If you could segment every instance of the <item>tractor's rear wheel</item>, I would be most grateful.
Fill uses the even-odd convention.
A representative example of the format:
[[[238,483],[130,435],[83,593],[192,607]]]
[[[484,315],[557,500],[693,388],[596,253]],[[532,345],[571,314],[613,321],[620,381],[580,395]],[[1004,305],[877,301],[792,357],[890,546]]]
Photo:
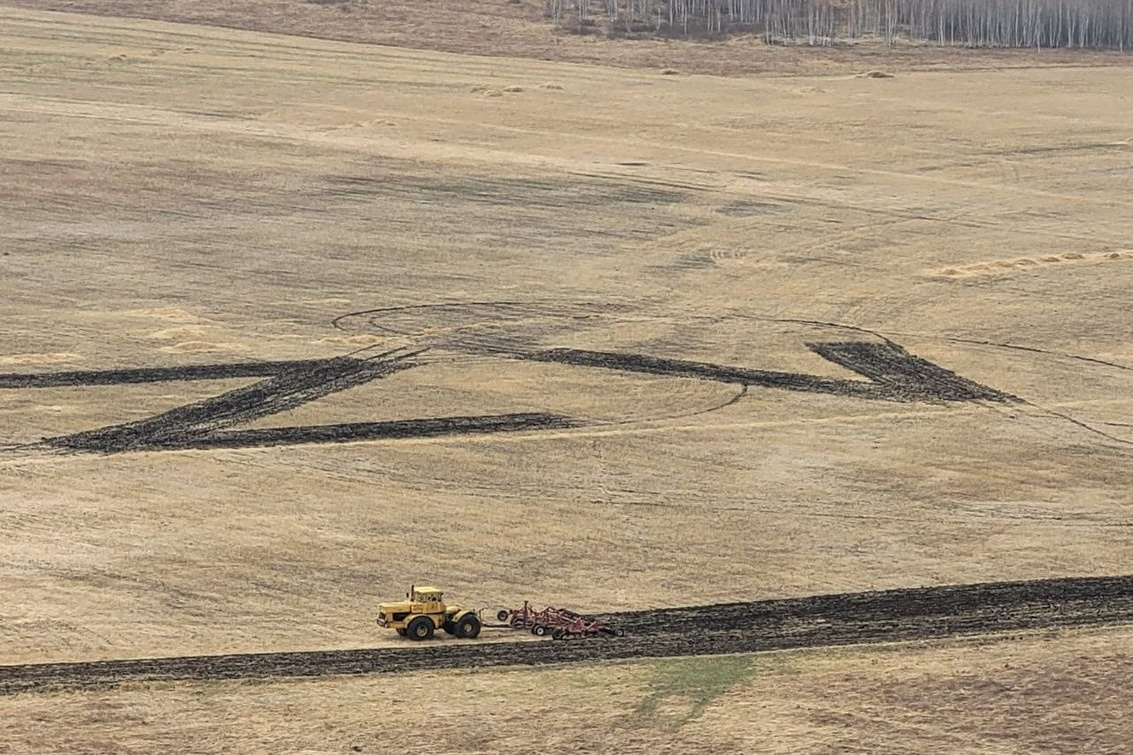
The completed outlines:
[[[425,616],[418,616],[409,623],[406,629],[408,638],[415,640],[427,640],[432,639],[434,635],[435,627],[431,619]]]
[[[407,630],[404,628],[397,628],[396,631],[398,635],[403,637],[407,635]]]
[[[442,625],[443,631],[450,635],[455,635],[457,632],[457,625],[453,623],[451,619],[446,618]]]
[[[461,618],[455,625],[455,633],[458,638],[469,639],[475,639],[480,633],[482,624],[479,617],[474,614],[470,614]]]

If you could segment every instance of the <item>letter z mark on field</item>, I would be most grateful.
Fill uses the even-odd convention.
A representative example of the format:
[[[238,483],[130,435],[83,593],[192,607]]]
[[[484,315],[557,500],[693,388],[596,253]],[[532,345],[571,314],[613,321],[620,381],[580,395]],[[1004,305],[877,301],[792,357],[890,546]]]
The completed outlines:
[[[544,412],[491,415],[475,415],[238,430],[233,427],[293,409],[325,397],[419,366],[418,351],[394,351],[368,358],[348,356],[325,359],[163,368],[0,375],[0,389],[121,385],[156,382],[256,377],[264,379],[201,401],[181,406],[144,419],[45,439],[36,446],[74,452],[115,453],[134,451],[237,448],[568,428],[582,426],[584,421]],[[819,356],[866,379],[844,379],[633,354],[566,349],[499,352],[501,358],[674,377],[884,401],[937,403],[983,401],[1010,403],[1018,398],[969,380],[910,353],[895,343],[854,342],[807,343],[808,348]]]
[[[361,359],[348,357],[287,362],[263,362],[241,365],[204,365],[182,368],[164,368],[0,376],[0,388],[86,386],[267,376],[265,380],[143,419],[42,440],[42,446],[78,452],[116,453],[128,451],[233,448],[310,443],[326,443],[388,438],[428,437],[462,433],[495,432],[568,427],[571,423],[564,418],[542,413],[445,417],[382,422],[365,422],[234,431],[229,428],[298,407],[337,392],[347,390],[416,366],[411,360],[418,352]]]

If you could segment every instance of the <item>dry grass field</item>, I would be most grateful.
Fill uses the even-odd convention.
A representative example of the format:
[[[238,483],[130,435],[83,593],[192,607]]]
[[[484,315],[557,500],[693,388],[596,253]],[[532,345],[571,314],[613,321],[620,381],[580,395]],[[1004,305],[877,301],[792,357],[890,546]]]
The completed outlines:
[[[1128,573],[1133,551],[1133,315],[1133,97],[1127,60],[982,70],[923,70],[896,57],[891,78],[856,77],[877,59],[809,75],[735,78],[395,48],[155,21],[44,12],[0,4],[0,392],[0,664],[399,644],[373,626],[374,603],[427,580],[472,605],[557,602],[593,610],[636,609],[907,586]],[[0,752],[371,752],[399,743],[423,752],[434,737],[468,752],[688,750],[802,753],[1116,753],[1127,751],[1131,630],[1118,628],[971,642],[635,662],[558,669],[423,674],[249,684],[222,682],[0,697]],[[395,350],[407,368],[216,426],[278,439],[297,427],[447,418],[553,415],[563,422],[505,432],[214,447],[197,425],[197,447],[87,449],[78,433],[145,419],[249,385],[248,376],[99,384],[95,372],[371,356]],[[1010,400],[902,400],[578,366],[545,357],[570,349],[814,376],[809,384],[862,378],[807,344],[897,345]],[[81,372],[69,385],[36,385],[30,375]]]

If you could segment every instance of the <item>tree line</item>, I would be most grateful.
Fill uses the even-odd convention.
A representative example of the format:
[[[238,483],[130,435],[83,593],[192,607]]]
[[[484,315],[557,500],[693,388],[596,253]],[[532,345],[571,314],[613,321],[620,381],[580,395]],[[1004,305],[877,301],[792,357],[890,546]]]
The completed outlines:
[[[646,33],[685,36],[741,32],[761,34],[767,43],[800,43],[814,45],[835,45],[873,36],[893,45],[898,39],[944,45],[983,47],[1128,49],[1133,46],[1133,0],[546,0],[547,15],[558,23],[576,24],[579,29],[595,29],[602,21],[610,34]]]

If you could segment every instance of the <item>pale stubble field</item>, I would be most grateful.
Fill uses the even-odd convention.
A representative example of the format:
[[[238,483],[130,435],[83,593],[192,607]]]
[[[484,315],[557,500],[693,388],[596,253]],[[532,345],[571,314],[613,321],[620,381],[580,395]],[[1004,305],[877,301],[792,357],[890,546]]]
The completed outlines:
[[[1129,302],[1133,116],[1128,67],[895,72],[893,78],[826,77],[720,78],[386,48],[155,22],[0,9],[1,372],[17,375],[313,359],[429,347],[415,367],[240,426],[255,429],[477,415],[556,414],[574,425],[502,433],[210,450],[65,453],[37,441],[147,417],[245,385],[249,379],[5,388],[2,394],[0,664],[396,644],[372,625],[374,601],[400,595],[410,581],[437,581],[465,603],[554,602],[603,611],[921,585],[1128,573],[1133,412]],[[587,668],[254,684],[221,683],[0,698],[0,752],[343,752],[389,736],[424,749],[423,720],[473,751],[522,751],[528,734],[550,751],[599,751],[619,741],[633,750],[710,739],[717,749],[780,752],[1116,752],[1129,735],[1110,720],[1128,706],[1115,682],[1128,667],[1129,631],[1117,629],[991,643],[743,658],[706,673],[670,660]],[[1017,400],[1009,402],[897,402],[516,360],[507,349],[591,349],[836,378],[857,377],[808,348],[807,343],[884,340]],[[1035,710],[1103,684],[1066,735],[1001,737],[1005,699]],[[824,720],[765,718],[762,709],[814,694],[834,675],[846,708]],[[976,689],[928,725],[916,715],[950,684]],[[916,671],[936,680],[914,701]],[[901,701],[884,696],[890,678],[901,678]],[[1005,675],[988,653],[1024,670]]]

